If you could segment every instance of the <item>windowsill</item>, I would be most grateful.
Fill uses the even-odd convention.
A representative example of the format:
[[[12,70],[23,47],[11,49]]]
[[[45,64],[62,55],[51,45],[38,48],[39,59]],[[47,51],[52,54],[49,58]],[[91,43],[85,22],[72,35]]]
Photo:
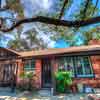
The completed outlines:
[[[34,68],[26,68],[28,69],[24,69],[24,71],[34,71],[36,69]]]
[[[94,77],[93,73],[92,75],[90,74],[88,75],[76,75],[76,78],[93,78]]]

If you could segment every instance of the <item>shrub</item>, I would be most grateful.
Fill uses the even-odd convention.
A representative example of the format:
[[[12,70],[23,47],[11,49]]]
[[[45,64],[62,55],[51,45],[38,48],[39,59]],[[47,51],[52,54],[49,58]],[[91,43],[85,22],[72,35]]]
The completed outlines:
[[[56,81],[56,88],[57,92],[62,92],[62,93],[67,91],[72,83],[72,79],[71,76],[72,78],[72,73],[69,71],[58,71],[58,73],[57,71],[55,75]]]
[[[35,74],[32,72],[25,72],[21,74],[20,73],[20,77],[22,80],[18,87],[17,88],[22,91],[27,90],[31,91],[32,89],[33,91],[33,87],[34,83],[33,85],[32,81]]]

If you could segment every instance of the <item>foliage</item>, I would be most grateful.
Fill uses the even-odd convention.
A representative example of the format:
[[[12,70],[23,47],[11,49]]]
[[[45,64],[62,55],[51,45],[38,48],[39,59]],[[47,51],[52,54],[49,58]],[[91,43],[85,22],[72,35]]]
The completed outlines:
[[[72,73],[69,71],[58,71],[58,73],[57,71],[55,75],[56,81],[56,90],[59,92],[65,92],[69,87],[72,83],[72,78],[71,80]]]
[[[100,29],[97,27],[95,27],[88,29],[88,32],[86,28],[86,32],[85,30],[83,31],[81,31],[81,33],[83,36],[84,40],[84,44],[87,45],[88,45],[88,42],[93,39],[95,39],[100,40]]]
[[[23,8],[21,4],[20,5],[20,0],[6,0],[7,6],[7,8],[11,9],[9,10],[15,11],[18,15],[18,17],[22,17],[23,19],[24,15]]]
[[[41,39],[36,36],[38,35],[36,30],[35,32],[35,29],[31,29],[33,30],[30,30],[24,33],[23,34],[19,31],[13,35],[15,39],[9,41],[7,45],[8,47],[19,51],[21,50],[21,51],[25,50],[29,50],[35,48],[33,49],[47,48],[46,40],[45,42]],[[24,36],[26,37],[23,37]]]
[[[24,78],[32,79],[34,75],[34,73],[32,72],[24,72],[20,74],[20,78],[26,79]]]
[[[20,74],[20,78],[22,78],[22,80],[21,84],[19,84],[18,88],[20,91],[29,90],[30,91],[35,89],[33,87],[34,83],[33,85],[32,81],[34,74],[33,72],[24,72]]]
[[[87,8],[85,8],[85,4],[87,1],[88,0],[84,0],[86,1],[81,3],[81,7],[79,8],[80,10],[74,14],[75,18],[79,20],[83,19],[87,19],[92,17],[98,13],[99,11],[99,10],[96,6],[96,9],[95,6],[92,1],[93,0],[89,0],[89,3]],[[86,9],[86,12],[84,12],[84,9]],[[93,13],[94,9],[95,9],[95,13]]]

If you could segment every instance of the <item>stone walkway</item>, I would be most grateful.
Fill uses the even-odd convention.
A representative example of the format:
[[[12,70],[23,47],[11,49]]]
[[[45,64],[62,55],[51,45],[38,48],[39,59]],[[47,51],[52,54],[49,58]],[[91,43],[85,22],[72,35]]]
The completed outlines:
[[[9,91],[0,91],[0,100],[81,100],[79,99],[84,100],[88,100],[87,95],[88,94],[70,94],[62,95],[64,94],[55,96],[54,97],[51,93],[50,95],[50,91],[48,90],[41,90],[36,93],[36,94],[28,92],[29,91],[26,91],[22,93],[16,94],[17,93],[12,93]],[[98,93],[99,94],[100,96],[100,93]]]
[[[46,96],[46,95],[44,95],[44,93],[40,95],[32,95],[32,94],[26,94],[26,95],[24,93],[21,93],[22,94],[16,95],[16,93],[0,92],[0,100],[80,100],[80,97],[84,97],[84,95],[82,94],[79,95],[79,94],[73,95],[73,94],[69,94],[65,96],[65,95],[59,95],[59,96]],[[43,96],[44,95],[44,96]]]
[[[12,100],[14,100],[15,97],[16,99],[16,93],[14,92],[15,93],[11,93],[11,88],[5,87],[7,88],[4,88],[0,87],[0,100],[9,100],[13,99]],[[10,98],[11,98],[11,99],[10,99]]]
[[[51,93],[50,95],[50,91],[48,90],[41,90],[36,93],[38,94],[33,95],[33,94],[26,91],[16,96],[20,99],[16,99],[19,100],[80,100],[80,98],[85,98],[83,99],[88,100],[86,94],[70,94],[62,95],[64,94],[55,96],[54,97]]]

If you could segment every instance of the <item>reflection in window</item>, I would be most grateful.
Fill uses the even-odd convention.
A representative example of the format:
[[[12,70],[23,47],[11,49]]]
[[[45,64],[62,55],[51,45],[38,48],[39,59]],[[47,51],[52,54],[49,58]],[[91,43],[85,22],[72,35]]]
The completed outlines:
[[[86,74],[91,74],[92,72],[92,67],[91,66],[89,57],[84,57],[83,61],[84,60],[85,73]]]
[[[69,57],[61,57],[63,58],[59,58],[58,61],[58,66],[60,67],[57,67],[61,70],[72,71],[72,72],[74,76],[74,68],[73,63],[73,59]]]
[[[81,57],[76,57],[75,62],[75,64],[76,68],[75,66],[77,73],[75,74],[79,75],[83,75],[84,73],[83,62]]]

